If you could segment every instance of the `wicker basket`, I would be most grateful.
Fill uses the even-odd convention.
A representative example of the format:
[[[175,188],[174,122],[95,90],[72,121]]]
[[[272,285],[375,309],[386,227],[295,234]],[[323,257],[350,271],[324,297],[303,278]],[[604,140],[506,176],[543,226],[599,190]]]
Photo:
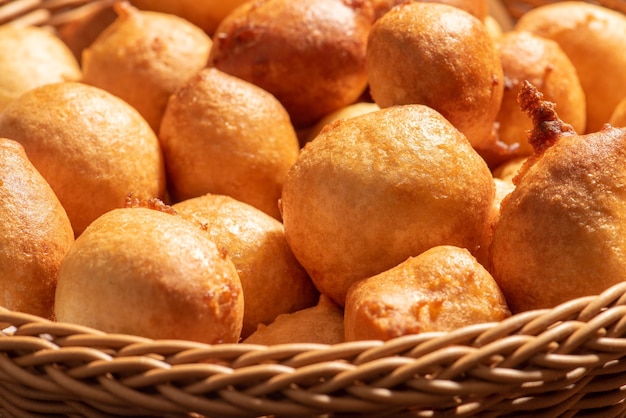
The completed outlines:
[[[168,416],[251,417],[273,415],[289,417],[312,416],[450,416],[467,417],[529,416],[538,417],[573,416],[616,417],[626,415],[626,284],[622,282],[598,296],[577,299],[550,310],[539,310],[516,315],[502,322],[466,327],[450,333],[433,333],[400,337],[387,342],[375,341],[352,342],[334,345],[292,344],[265,346],[246,344],[209,345],[177,340],[152,340],[134,336],[108,334],[80,326],[47,321],[37,317],[0,309],[0,320],[12,326],[0,336],[0,414],[19,417],[54,416]]]
[[[7,325],[0,335],[0,417],[97,417],[116,416],[203,417],[311,416],[486,417],[515,416],[552,417],[561,416],[626,417],[626,283],[620,283],[600,295],[575,299],[553,309],[525,312],[498,323],[475,325],[447,333],[431,333],[401,337],[388,341],[362,341],[334,345],[294,344],[263,346],[244,344],[209,345],[179,340],[154,340],[128,335],[111,334],[84,327],[45,320],[41,318],[0,308],[0,323]],[[53,28],[110,5],[111,1],[30,0],[0,1],[0,23],[48,25]],[[513,17],[542,1],[502,1]],[[608,2],[618,9],[625,9],[624,1]]]
[[[84,18],[112,5],[115,0],[14,0],[0,0],[0,25],[7,23],[19,25],[25,25],[46,26],[55,29],[69,23],[77,21]]]

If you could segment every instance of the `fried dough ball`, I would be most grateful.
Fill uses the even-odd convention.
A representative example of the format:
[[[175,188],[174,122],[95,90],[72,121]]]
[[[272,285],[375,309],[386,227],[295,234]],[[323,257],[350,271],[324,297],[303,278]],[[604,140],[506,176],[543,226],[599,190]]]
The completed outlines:
[[[169,96],[193,75],[205,67],[212,43],[208,35],[199,28],[179,17],[164,13],[141,11],[124,2],[115,3],[115,10],[119,16],[83,53],[82,60],[85,83],[107,90],[131,104],[149,123],[153,130],[157,133]]]
[[[452,246],[436,246],[415,257],[410,258],[391,269],[374,276],[355,283],[348,291],[344,314],[345,337],[347,341],[376,339],[387,340],[404,335],[428,332],[446,332],[474,324],[501,321],[511,315],[501,291],[493,278],[485,268],[477,262],[468,250]]]
[[[118,15],[114,9],[114,4],[109,4],[109,2],[91,2],[94,9],[87,13],[82,13],[78,16],[59,26],[56,32],[57,36],[68,46],[79,63],[82,64],[82,56],[83,50],[90,46],[103,31],[117,19]]]
[[[182,339],[210,343],[233,343],[239,340],[244,309],[241,285],[235,268],[228,256],[219,250],[213,242],[193,224],[178,216],[145,207],[130,207],[111,210],[95,220],[73,244],[62,263],[56,291],[56,316],[58,320],[96,328],[105,332],[129,334],[159,339]]]
[[[528,157],[518,157],[509,160],[497,167],[493,171],[493,175],[494,177],[508,182],[512,182],[526,161]]]
[[[235,8],[245,2],[245,0],[178,0],[174,1],[168,0],[131,0],[132,4],[143,10],[148,10],[172,14],[184,18],[204,30],[207,34],[212,35],[220,22]]]
[[[96,218],[103,213],[114,208],[123,206],[127,195],[132,193],[139,198],[163,197],[165,186],[165,173],[162,155],[158,139],[147,123],[134,108],[119,98],[101,89],[77,82],[62,82],[42,86],[28,91],[8,105],[0,115],[0,136],[16,140],[22,144],[30,160],[51,186],[65,209],[77,236]]]
[[[72,227],[65,211],[49,185],[28,159],[22,146],[13,140],[0,138],[0,266],[0,306],[10,309],[53,319],[54,295],[61,262],[74,240]]]
[[[338,344],[344,342],[344,321],[343,310],[326,296],[321,295],[317,305],[292,313],[279,315],[273,322],[268,325],[261,324],[253,334],[242,342],[252,344],[270,345],[298,343],[333,344]]]
[[[79,81],[82,77],[82,73],[78,63],[70,50],[59,38],[42,28],[36,27],[20,27],[9,25],[1,25],[0,30],[0,75],[0,111],[4,108],[7,104],[28,90],[46,84],[65,81]]]
[[[321,119],[308,131],[306,141],[307,142],[314,139],[321,131],[325,126],[331,124],[337,120],[350,118],[381,109],[377,104],[370,102],[356,102],[328,114]]]
[[[493,137],[492,132],[503,94],[503,78],[502,67],[492,39],[483,22],[462,9],[444,4],[421,2],[398,5],[387,13],[375,23],[370,33],[367,49],[367,70],[371,96],[380,107],[414,103],[426,105],[438,111],[469,139],[470,143],[477,149],[488,149],[493,147]]]
[[[244,339],[253,332],[259,323],[269,324],[280,314],[289,313],[315,305],[319,295],[307,273],[295,258],[284,237],[284,229],[282,223],[254,207],[227,196],[209,194],[174,204],[172,208],[182,216],[201,226],[217,246],[228,254],[236,267],[243,289],[245,304],[242,335]]]
[[[489,217],[484,229],[481,234],[481,242],[479,248],[474,253],[475,257],[482,266],[487,266],[489,262],[489,250],[493,236],[493,232],[499,219],[501,204],[504,198],[513,191],[515,185],[511,179],[503,179],[494,177],[495,191],[495,196]]]
[[[367,75],[365,67],[366,43],[373,19],[373,10],[368,0],[356,0],[348,2],[341,0],[259,0],[247,2],[234,10],[221,22],[214,36],[209,62],[218,69],[253,83],[268,91],[278,98],[290,114],[292,122],[296,127],[309,126],[325,115],[356,101],[367,87]]]
[[[513,29],[515,22],[514,17],[505,3],[499,0],[487,0],[488,6],[488,15],[484,22],[488,27],[497,23],[496,33],[497,32],[505,33]],[[493,39],[497,39],[500,36],[497,36]],[[492,31],[492,35],[497,34]]]
[[[622,13],[594,4],[576,1],[564,1],[535,8],[521,16],[516,25],[516,29],[529,31],[546,38],[556,41],[567,55],[575,67],[586,97],[586,133],[598,132],[608,120],[617,103],[626,95],[626,49],[626,16]],[[564,122],[570,122],[563,117]]]
[[[486,164],[463,135],[435,110],[423,105],[405,105],[391,107],[332,123],[303,148],[296,162],[289,171],[283,189],[281,204],[286,238],[296,257],[307,271],[320,292],[327,295],[336,303],[343,306],[347,289],[353,282],[382,272],[436,245],[449,244],[475,250],[479,244],[479,235],[488,219],[495,193],[493,178]]]
[[[614,126],[621,127],[626,127],[626,95],[623,100],[620,101],[614,110],[609,120],[609,123]]]
[[[170,98],[163,119],[159,135],[165,158],[171,195],[174,202],[201,196],[207,193],[224,194],[251,205],[280,220],[278,201],[280,197],[285,174],[296,159],[300,148],[297,135],[285,109],[275,97],[257,86],[213,68],[206,68],[191,78]]]
[[[412,2],[425,1],[446,4],[457,7],[473,15],[481,20],[485,20],[489,14],[489,5],[487,0],[372,0],[375,12],[375,18],[377,19],[381,17],[390,10],[397,5]]]
[[[533,147],[528,143],[526,132],[532,128],[532,122],[520,109],[517,99],[523,81],[529,81],[543,93],[545,98],[558,106],[559,116],[581,133],[585,131],[586,121],[586,108],[585,95],[575,68],[567,56],[556,42],[525,31],[511,31],[503,35],[497,44],[504,71],[504,94],[497,120],[499,124],[498,134],[501,141],[514,148],[512,156],[527,156],[533,153]]]
[[[500,39],[505,32],[501,24],[495,18],[491,16],[487,16],[484,21],[486,27],[488,32],[493,40],[496,41]]]
[[[530,139],[535,151],[517,176],[515,189],[502,201],[499,221],[496,225],[490,250],[489,270],[501,288],[513,313],[534,309],[551,308],[565,301],[579,297],[598,294],[614,284],[626,280],[626,224],[622,221],[626,215],[626,164],[626,129],[620,129],[606,125],[601,131],[579,136],[574,129],[559,119],[553,103],[544,101],[540,92],[527,82],[520,95],[522,107],[534,121]]]

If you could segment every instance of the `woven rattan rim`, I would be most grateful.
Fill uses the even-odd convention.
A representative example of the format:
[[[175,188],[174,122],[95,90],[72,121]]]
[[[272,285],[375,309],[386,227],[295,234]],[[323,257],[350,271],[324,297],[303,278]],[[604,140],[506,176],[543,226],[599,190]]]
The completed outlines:
[[[0,0],[0,25],[8,23],[15,25],[22,26],[32,25],[37,26],[46,26],[54,29],[70,22],[76,21],[93,14],[113,4],[116,0]]]
[[[171,416],[252,417],[269,415],[288,416],[397,416],[526,416],[553,417],[587,413],[593,416],[624,416],[626,412],[626,283],[620,283],[598,296],[575,299],[552,309],[521,313],[501,322],[467,327],[448,333],[432,333],[400,337],[387,342],[377,341],[348,342],[334,345],[304,344],[286,344],[271,346],[240,344],[211,345],[179,340],[154,340],[128,335],[109,334],[81,326],[49,321],[31,315],[0,309],[0,321],[9,325],[0,335],[0,410],[13,416]]]

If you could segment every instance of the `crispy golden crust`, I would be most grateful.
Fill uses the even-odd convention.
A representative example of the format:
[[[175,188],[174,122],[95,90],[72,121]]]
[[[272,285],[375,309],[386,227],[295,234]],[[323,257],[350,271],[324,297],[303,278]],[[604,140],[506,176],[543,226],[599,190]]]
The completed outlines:
[[[201,227],[219,248],[227,252],[237,269],[243,288],[245,304],[242,337],[245,338],[254,331],[259,323],[270,324],[279,314],[288,313],[313,306],[317,302],[319,295],[308,275],[295,258],[285,239],[283,225],[276,219],[249,205],[227,196],[208,194],[174,204],[172,208],[183,217],[192,221]]]
[[[161,13],[140,11],[126,3],[116,3],[116,10],[119,16],[83,53],[82,58],[84,76],[83,82],[102,88],[116,95],[135,107],[148,122],[154,131],[158,133],[163,113],[170,95],[193,75],[205,67],[212,41],[201,29],[178,17]]]
[[[626,279],[626,246],[623,239],[626,229],[623,220],[626,215],[626,192],[623,186],[626,182],[626,170],[623,163],[626,156],[626,130],[607,126],[600,132],[579,136],[570,127],[559,120],[549,103],[543,103],[537,91],[529,87],[521,99],[524,106],[533,117],[535,127],[533,131],[535,154],[529,158],[515,178],[516,187],[501,203],[500,217],[495,229],[490,251],[489,269],[501,287],[513,313],[536,308],[550,308],[559,303],[581,296],[597,294],[611,285]]]
[[[131,334],[154,338],[185,339],[210,343],[233,343],[239,340],[243,316],[243,294],[236,270],[229,257],[194,225],[178,216],[147,208],[123,208],[109,211],[94,221],[76,241],[63,261],[57,286],[55,312],[58,320],[97,328],[106,332]]]
[[[253,206],[280,220],[278,202],[286,172],[296,159],[300,148],[296,133],[284,108],[276,98],[266,91],[250,83],[213,68],[206,68],[191,78],[171,97],[164,115],[159,137],[165,157],[171,194],[174,201],[180,201],[210,193],[229,195]]]
[[[376,22],[370,33],[367,50],[367,67],[370,92],[375,102],[382,107],[413,103],[424,104],[437,110],[465,135],[475,148],[489,148],[493,146],[492,131],[503,93],[503,78],[502,67],[492,39],[483,23],[472,15],[458,8],[442,4],[417,2],[401,5],[393,9]]]
[[[262,0],[247,3],[236,9],[222,21],[214,36],[209,62],[218,69],[246,80],[263,88],[278,98],[288,111],[294,124],[298,127],[311,125],[326,114],[352,103],[362,94],[367,85],[367,76],[365,68],[365,57],[367,38],[373,19],[373,12],[370,2],[362,0],[345,1],[339,0]]]
[[[349,290],[345,307],[345,335],[347,341],[373,339],[388,340],[399,336],[425,332],[448,331],[473,324],[503,320],[510,315],[505,299],[493,278],[466,249],[449,246],[439,246],[428,250],[416,257],[412,257],[389,270],[355,283]]]
[[[8,105],[0,116],[0,135],[16,140],[23,145],[29,158],[50,185],[66,210],[77,236],[99,215],[111,209],[123,206],[127,195],[132,192],[139,198],[163,197],[165,186],[165,172],[161,150],[157,137],[137,111],[125,102],[102,89],[76,82],[64,82],[46,85],[30,90]]]
[[[343,305],[347,289],[352,282],[381,272],[433,246],[446,243],[476,250],[480,233],[490,213],[495,191],[493,179],[487,165],[472,148],[467,139],[437,112],[423,105],[407,105],[387,108],[338,122],[328,126],[312,141],[305,146],[286,178],[281,201],[286,237],[295,255],[308,272],[320,291],[328,295],[337,303]]]
[[[54,295],[59,268],[62,260],[74,240],[74,236],[69,219],[53,191],[44,179],[29,161],[22,146],[12,140],[0,138],[0,263],[1,267],[0,272],[0,305],[8,309],[29,313],[48,318],[53,318]]]

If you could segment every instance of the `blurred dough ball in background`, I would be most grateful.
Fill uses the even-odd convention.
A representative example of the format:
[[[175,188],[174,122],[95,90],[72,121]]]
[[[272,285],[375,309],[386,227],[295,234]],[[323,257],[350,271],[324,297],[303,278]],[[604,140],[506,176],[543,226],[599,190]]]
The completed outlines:
[[[527,138],[527,131],[532,130],[532,121],[520,108],[517,98],[523,82],[528,80],[544,94],[545,99],[556,104],[559,117],[574,127],[577,132],[584,133],[586,125],[586,108],[585,95],[575,67],[557,43],[529,32],[519,30],[507,32],[496,42],[504,72],[504,93],[497,119],[499,125],[498,132],[499,140],[515,149],[511,149],[512,157],[521,157],[533,154],[533,149]]]
[[[626,95],[626,36],[626,15],[617,11],[591,3],[578,1],[567,1],[548,4],[533,9],[524,14],[516,23],[515,29],[529,31],[545,38],[551,39],[558,43],[575,67],[586,97],[586,131],[578,134],[597,132],[608,121],[616,106]]]
[[[376,19],[378,19],[392,8],[398,5],[406,3],[425,1],[446,4],[457,7],[471,14],[483,22],[489,15],[489,5],[487,0],[371,0],[374,6]]]
[[[77,60],[65,43],[45,29],[36,27],[20,27],[9,25],[0,25],[0,111],[10,102],[28,90],[48,83],[67,81],[79,81],[83,76]]]
[[[312,306],[317,302],[319,294],[306,272],[296,259],[286,242],[282,223],[262,211],[228,196],[208,194],[173,204],[172,208],[181,216],[198,225],[217,244],[218,248],[226,252],[234,264],[240,277],[244,295],[244,314],[242,339],[253,333],[259,323],[269,324],[280,314],[289,313]]]
[[[104,90],[79,82],[62,82],[45,85],[30,90],[11,102],[0,114],[0,136],[16,140],[23,146],[29,159],[50,185],[65,209],[77,237],[95,219],[105,212],[124,205],[127,196],[130,192],[138,198],[163,197],[165,190],[165,172],[162,153],[157,137],[148,124],[132,106]]]
[[[609,123],[617,127],[626,127],[626,96],[618,104],[614,110],[609,120]]]
[[[146,0],[131,0],[131,3],[142,10],[149,10],[173,14],[181,17],[189,21],[204,30],[207,34],[212,35],[220,22],[234,9],[247,0]]]
[[[205,68],[185,83],[170,98],[163,117],[159,135],[164,154],[171,197],[174,203],[180,201],[210,193],[227,195],[258,208],[277,219],[281,218],[278,205],[286,172],[296,160],[300,148],[298,138],[286,111],[279,101],[268,92],[253,84],[213,68]]]
[[[356,102],[328,114],[318,121],[317,123],[307,130],[303,141],[303,144],[312,140],[321,132],[324,127],[331,124],[336,121],[343,119],[346,119],[357,116],[374,111],[380,110],[380,107],[376,104],[372,102]]]
[[[57,29],[57,35],[70,49],[80,64],[82,61],[82,53],[100,34],[104,30],[115,21],[118,16],[113,7],[115,0],[111,0],[107,2],[91,2],[93,9],[76,17],[61,25]]]
[[[121,98],[137,109],[148,122],[154,131],[158,133],[161,119],[170,95],[193,75],[205,67],[212,43],[210,37],[198,27],[177,16],[158,12],[140,11],[126,2],[115,3],[114,9],[118,15],[117,19],[100,34],[91,45],[82,52],[83,82],[104,89]]]

